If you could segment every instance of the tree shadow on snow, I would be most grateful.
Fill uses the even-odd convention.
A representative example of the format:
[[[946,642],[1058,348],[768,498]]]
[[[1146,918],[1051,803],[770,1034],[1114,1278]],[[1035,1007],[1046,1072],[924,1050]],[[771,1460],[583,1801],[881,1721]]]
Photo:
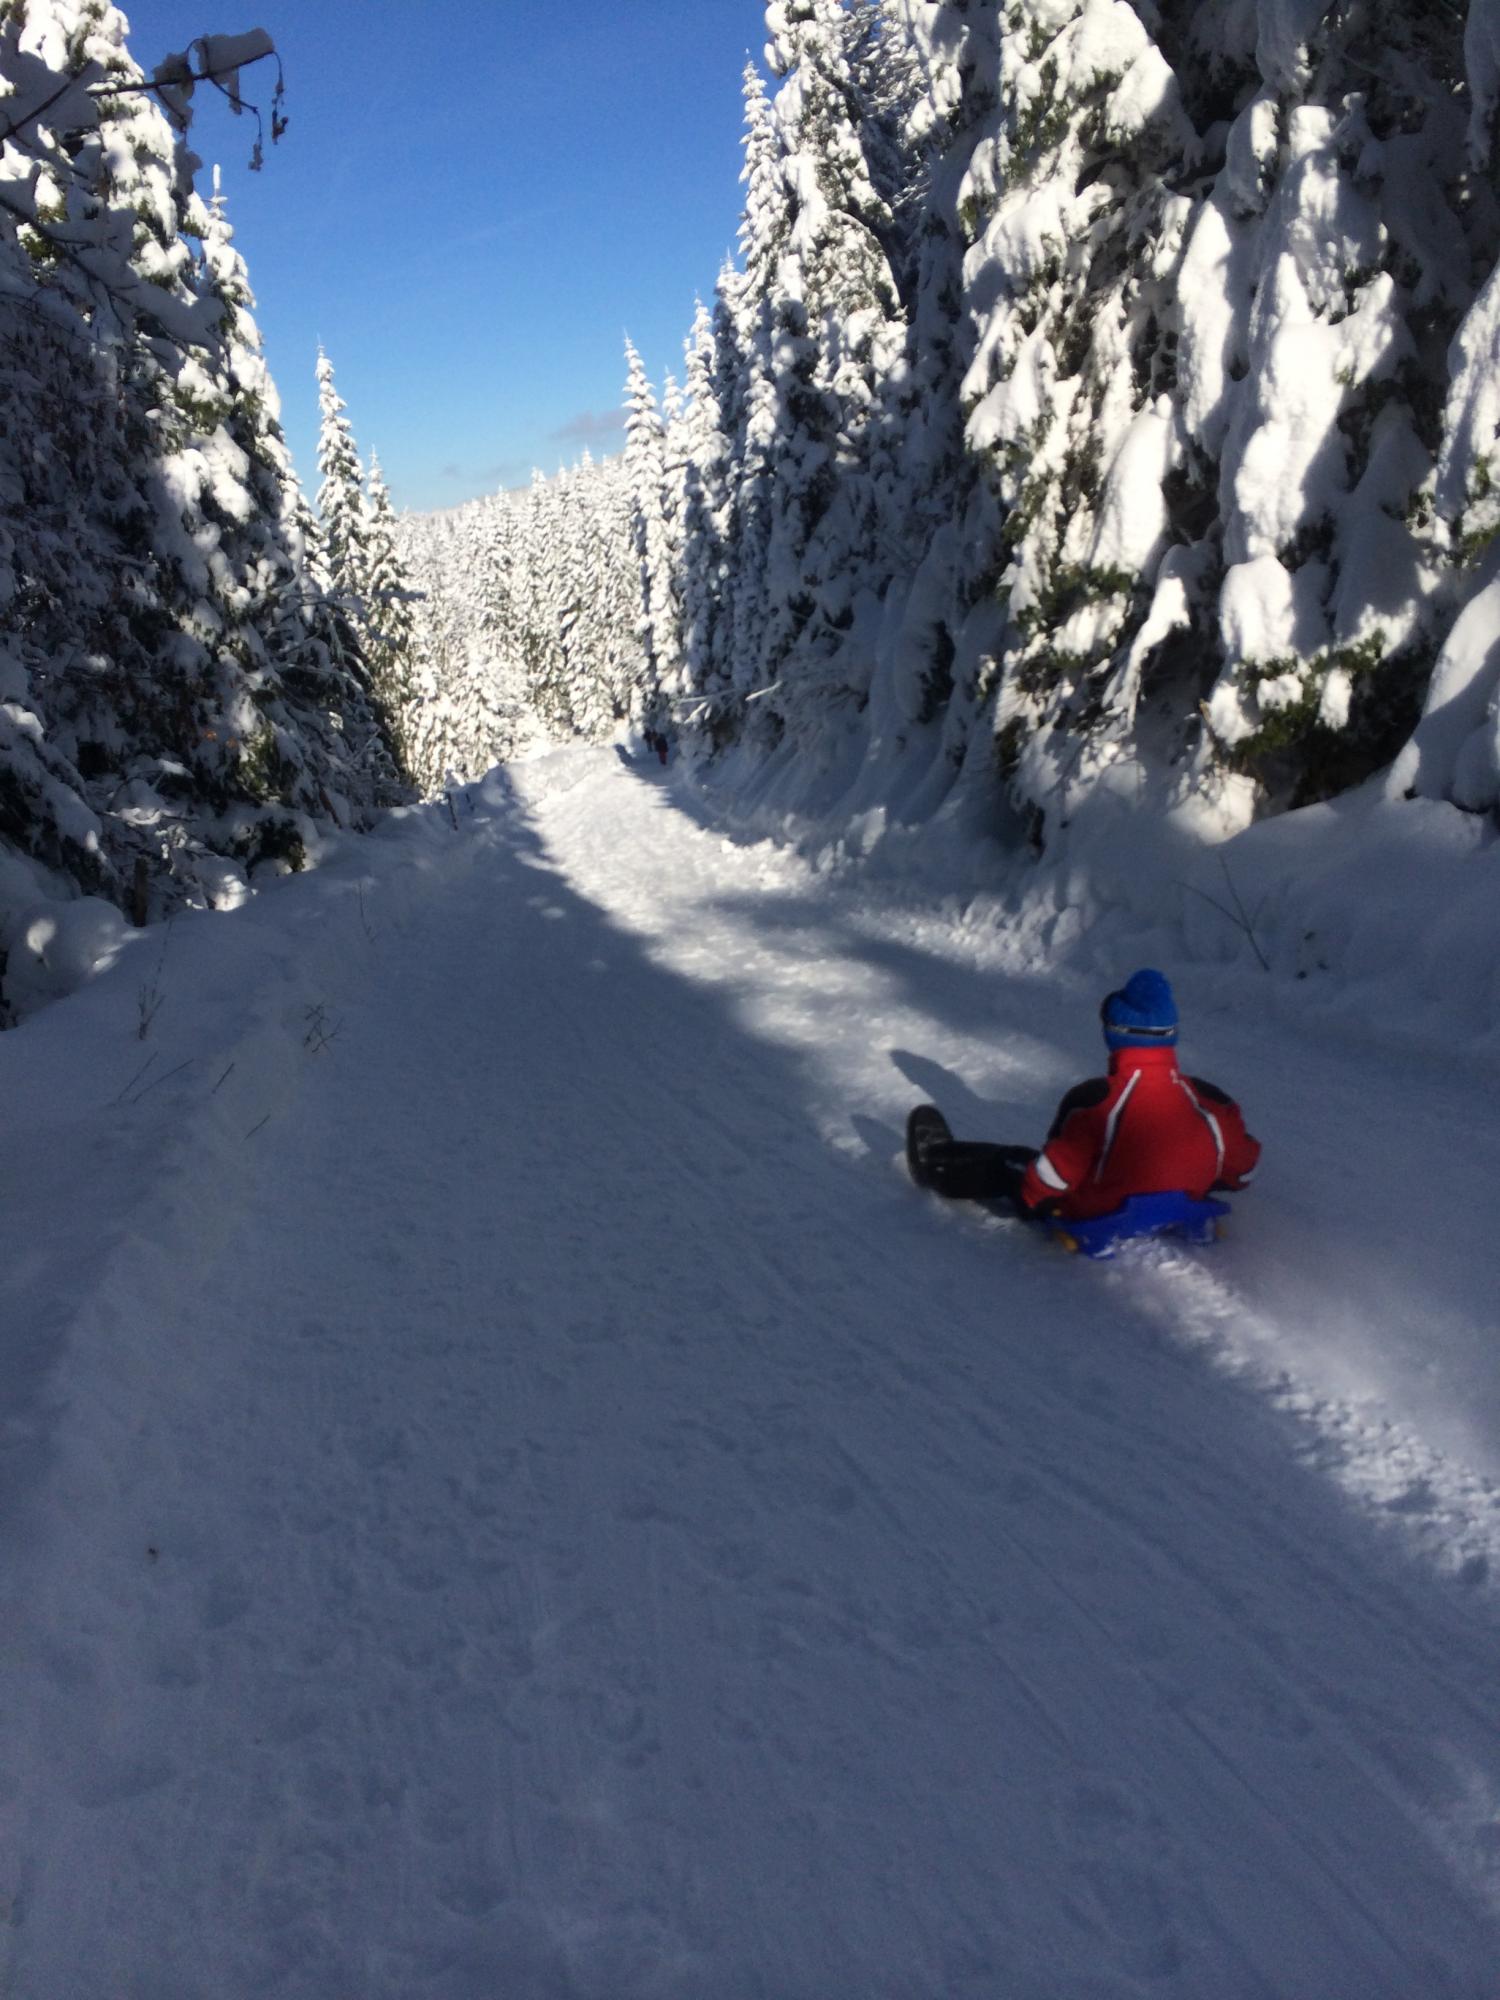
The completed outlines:
[[[731,918],[752,919],[756,929],[778,936],[808,938],[808,959],[826,957],[829,936],[837,939],[841,955],[878,973],[889,983],[882,1011],[909,1008],[937,1032],[979,1038],[1025,1081],[1022,1098],[1052,1107],[1064,1088],[1101,1066],[1096,994],[1080,992],[1075,1001],[1050,975],[957,962],[940,947],[870,935],[840,907],[840,899],[772,889],[757,893],[714,897],[705,907]]]

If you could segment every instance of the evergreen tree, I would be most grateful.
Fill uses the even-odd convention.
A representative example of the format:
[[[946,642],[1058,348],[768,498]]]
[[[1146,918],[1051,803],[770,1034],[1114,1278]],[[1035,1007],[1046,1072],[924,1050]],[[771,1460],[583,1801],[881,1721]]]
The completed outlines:
[[[520,566],[526,582],[521,629],[521,648],[530,701],[548,731],[563,736],[571,731],[573,708],[562,643],[562,624],[558,606],[561,491],[536,472],[523,509],[519,545]]]
[[[135,916],[219,894],[224,860],[297,862],[316,821],[356,822],[377,799],[390,770],[360,682],[325,656],[301,607],[308,581],[295,519],[300,502],[281,443],[243,267],[233,253],[221,204],[206,209],[193,191],[184,106],[144,79],[125,50],[123,17],[101,0],[15,0],[0,8],[0,63],[9,139],[0,164],[0,436],[15,441],[0,479],[0,589],[9,628],[0,645],[0,839],[33,858],[40,895],[82,888],[110,896]]]
[[[636,695],[636,711],[641,719],[659,726],[675,680],[680,657],[680,616],[674,562],[666,428],[639,355],[627,340],[626,439],[625,465],[632,493],[632,538],[640,581],[642,680]]]
[[[862,586],[880,592],[882,503],[892,506],[893,382],[903,358],[905,337],[895,277],[884,246],[896,233],[895,217],[869,175],[864,152],[870,129],[849,62],[849,43],[867,24],[862,10],[851,14],[836,0],[779,0],[767,10],[772,65],[785,80],[776,100],[784,213],[771,227],[781,244],[769,301],[776,474],[770,493],[766,616],[762,621],[758,682],[770,691],[765,714],[815,733],[829,704],[862,705],[872,665],[866,636],[854,634]]]
[[[1305,37],[1268,18],[1242,57],[1259,89],[1244,84],[1214,190],[1181,239],[1192,297],[1183,313],[1173,382],[1188,438],[1189,493],[1201,504],[1207,488],[1218,503],[1207,545],[1223,582],[1196,595],[1217,659],[1193,781],[1243,793],[1247,779],[1277,803],[1327,796],[1390,760],[1415,724],[1452,602],[1470,586],[1442,574],[1446,558],[1473,556],[1444,496],[1434,509],[1433,462],[1448,463],[1453,407],[1442,408],[1454,338],[1473,299],[1475,274],[1493,267],[1500,236],[1494,189],[1470,178],[1461,101],[1466,52],[1453,12],[1378,1],[1304,23]],[[1211,66],[1210,26],[1178,8],[1164,27],[1164,42],[1189,79]],[[1211,261],[1227,257],[1252,306],[1232,329],[1203,281]]]
[[[998,592],[1003,565],[997,483],[984,457],[966,447],[961,387],[974,353],[974,325],[966,306],[965,262],[980,211],[968,188],[970,163],[996,112],[999,55],[996,11],[977,0],[941,0],[941,5],[892,0],[885,10],[884,43],[902,43],[899,149],[907,163],[905,181],[889,196],[899,213],[911,212],[912,279],[906,375],[898,400],[900,502],[883,518],[882,531],[898,548],[905,575],[893,594],[878,719],[886,753],[900,755],[928,725],[941,727],[944,761],[951,771],[972,757],[981,794],[991,783],[987,710],[994,692],[1004,620]]]
[[[699,711],[716,746],[727,740],[736,719],[732,696],[735,675],[737,586],[741,575],[739,497],[744,472],[750,361],[742,345],[739,275],[727,261],[718,278],[712,320],[713,367],[710,388],[713,416],[704,415],[713,441],[710,460],[696,458],[717,554],[710,574],[693,566],[686,570],[683,593],[709,597],[712,609],[706,624],[704,669],[700,690],[706,698]],[[707,546],[690,540],[692,551]]]
[[[747,70],[741,255],[693,326],[683,404],[660,409],[631,349],[624,471],[583,467],[517,503],[511,592],[533,692],[553,728],[600,731],[608,714],[654,715],[669,698],[706,752],[737,742],[822,765],[844,737],[871,762],[923,773],[901,793],[932,811],[957,784],[978,818],[1048,839],[1092,788],[1156,801],[1210,797],[1223,827],[1266,805],[1325,795],[1387,761],[1410,733],[1425,696],[1415,787],[1480,806],[1500,795],[1492,681],[1472,665],[1474,620],[1442,651],[1459,609],[1485,606],[1500,433],[1490,382],[1500,345],[1500,206],[1487,166],[1500,87],[1500,37],[1450,7],[1293,8],[1261,0],[776,0],[766,14],[776,98]],[[636,599],[634,651],[606,603],[623,576]],[[619,562],[599,542],[611,491],[624,496]]]
[[[721,601],[725,578],[723,542],[727,510],[728,441],[723,431],[717,391],[718,359],[713,327],[707,308],[699,301],[692,336],[686,346],[687,396],[682,454],[682,510],[679,565],[682,596],[683,682],[686,691],[703,696],[716,690]]]
[[[320,346],[317,363],[320,421],[317,460],[322,481],[316,500],[322,529],[322,557],[331,589],[353,615],[362,620],[369,573],[369,524],[358,451],[345,413],[346,406],[336,390],[332,365]]]
[[[368,508],[365,526],[366,587],[369,626],[366,647],[374,696],[390,721],[391,734],[404,769],[410,771],[409,717],[415,704],[413,645],[412,587],[398,551],[394,511],[377,456],[372,454],[367,485]]]
[[[725,638],[719,677],[732,697],[717,709],[716,732],[720,741],[730,741],[744,725],[748,702],[763,692],[762,645],[770,587],[768,570],[780,418],[774,331],[777,267],[792,226],[781,169],[783,148],[763,82],[752,64],[743,75],[745,111],[743,183],[747,191],[739,236],[743,273],[725,274],[720,283],[721,420],[728,439],[728,501],[726,511]],[[732,386],[724,372],[731,364],[737,368]]]

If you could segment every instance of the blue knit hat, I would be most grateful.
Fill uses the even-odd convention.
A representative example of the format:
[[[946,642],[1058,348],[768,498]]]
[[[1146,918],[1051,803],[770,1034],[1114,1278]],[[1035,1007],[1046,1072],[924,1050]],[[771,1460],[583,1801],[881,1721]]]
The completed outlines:
[[[1131,1047],[1173,1046],[1177,1040],[1178,1016],[1172,990],[1164,974],[1147,967],[1134,972],[1123,988],[1107,996],[1100,1010],[1106,1042],[1112,1050]]]

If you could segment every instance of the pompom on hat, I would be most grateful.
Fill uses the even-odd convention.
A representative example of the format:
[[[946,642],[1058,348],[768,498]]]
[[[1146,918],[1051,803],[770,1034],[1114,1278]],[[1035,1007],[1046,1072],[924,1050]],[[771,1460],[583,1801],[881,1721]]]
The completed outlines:
[[[1177,1042],[1178,1014],[1170,984],[1162,973],[1148,967],[1134,972],[1123,988],[1106,996],[1100,1010],[1106,1043],[1111,1050],[1136,1047],[1172,1046]]]

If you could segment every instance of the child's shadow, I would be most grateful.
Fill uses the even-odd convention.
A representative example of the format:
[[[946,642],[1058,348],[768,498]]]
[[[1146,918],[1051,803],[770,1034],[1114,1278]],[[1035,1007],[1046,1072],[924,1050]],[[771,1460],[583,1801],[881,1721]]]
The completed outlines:
[[[980,1098],[953,1072],[935,1061],[902,1049],[890,1050],[892,1063],[920,1092],[924,1100],[933,1103],[942,1111],[957,1137],[991,1140],[1014,1140],[1018,1135],[997,1130],[1013,1112],[1010,1106]]]
[[[915,1087],[913,1102],[924,1101],[935,1103],[948,1119],[958,1137],[1015,1143],[1016,1132],[1003,1130],[1008,1122],[1019,1123],[1012,1106],[980,1098],[952,1071],[930,1059],[902,1050],[891,1050],[892,1063]],[[850,1124],[872,1158],[884,1161],[904,1151],[905,1130],[863,1113],[854,1113]]]

